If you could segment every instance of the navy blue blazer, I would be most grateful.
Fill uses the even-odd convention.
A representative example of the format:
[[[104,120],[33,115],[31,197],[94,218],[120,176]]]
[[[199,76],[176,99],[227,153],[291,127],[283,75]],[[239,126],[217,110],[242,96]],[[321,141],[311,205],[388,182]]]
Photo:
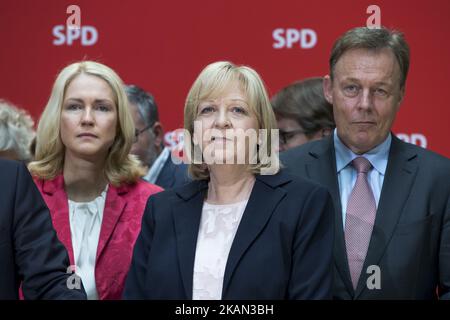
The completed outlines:
[[[232,245],[228,258],[225,271],[222,295],[222,299],[331,299],[332,283],[332,257],[334,230],[334,210],[331,198],[326,189],[306,180],[282,173],[271,176],[258,175]],[[202,209],[207,189],[207,181],[194,181],[182,187],[168,190],[150,197],[143,218],[141,232],[136,242],[131,266],[125,286],[124,299],[192,299],[193,273],[196,245]]]
[[[68,289],[67,281],[71,274],[66,273],[69,265],[69,259],[66,249],[60,242],[53,227],[50,215],[47,207],[24,164],[14,161],[0,160],[0,295],[0,300],[7,299],[19,299],[19,286],[22,281],[23,296],[27,299],[87,299],[84,290]]]

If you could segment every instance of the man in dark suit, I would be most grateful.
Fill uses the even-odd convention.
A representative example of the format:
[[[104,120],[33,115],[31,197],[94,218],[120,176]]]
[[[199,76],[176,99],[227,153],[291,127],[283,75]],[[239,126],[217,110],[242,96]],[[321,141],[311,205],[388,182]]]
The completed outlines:
[[[18,162],[6,160],[0,160],[0,262],[0,300],[7,299],[19,299],[19,287],[22,282],[22,291],[25,299],[87,299],[80,279],[71,279],[77,276],[68,272],[69,262],[68,255],[64,247],[59,241],[53,228],[49,212],[26,167]]]
[[[142,178],[165,189],[172,188],[183,185],[189,181],[187,173],[187,165],[181,163],[177,164],[172,161],[170,149],[163,146],[164,131],[159,120],[157,105],[152,95],[139,87],[134,85],[128,85],[125,88],[136,129],[136,138],[131,150],[131,153],[137,156],[144,166],[148,168],[148,173]]]
[[[337,299],[417,299],[450,298],[450,160],[432,152],[399,140],[391,132],[392,125],[404,95],[409,62],[409,48],[401,33],[383,28],[379,29],[355,28],[342,36],[334,45],[330,60],[330,75],[324,77],[324,92],[327,99],[332,105],[337,128],[332,136],[288,151],[281,156],[282,162],[292,173],[309,178],[327,187],[332,195],[336,213],[334,256],[335,271],[333,295]]]

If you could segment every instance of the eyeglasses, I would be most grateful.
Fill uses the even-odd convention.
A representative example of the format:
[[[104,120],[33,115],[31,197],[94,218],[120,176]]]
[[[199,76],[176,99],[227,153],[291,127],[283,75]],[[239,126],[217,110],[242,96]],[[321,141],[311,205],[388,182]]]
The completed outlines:
[[[139,135],[146,131],[147,130],[151,128],[152,128],[153,124],[151,124],[147,126],[142,129],[136,129],[135,127],[135,131],[133,143],[136,143],[138,140]]]
[[[302,133],[302,134],[306,134],[306,131],[301,129],[294,130],[290,131],[285,131],[280,129],[279,132],[279,138],[280,144],[285,144],[296,135]]]

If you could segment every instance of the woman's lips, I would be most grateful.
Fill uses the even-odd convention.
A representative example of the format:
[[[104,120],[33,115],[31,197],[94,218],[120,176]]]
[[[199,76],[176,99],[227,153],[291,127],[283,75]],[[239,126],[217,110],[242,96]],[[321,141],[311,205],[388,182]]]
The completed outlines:
[[[98,138],[95,134],[89,133],[82,133],[76,136],[79,137],[87,137]]]

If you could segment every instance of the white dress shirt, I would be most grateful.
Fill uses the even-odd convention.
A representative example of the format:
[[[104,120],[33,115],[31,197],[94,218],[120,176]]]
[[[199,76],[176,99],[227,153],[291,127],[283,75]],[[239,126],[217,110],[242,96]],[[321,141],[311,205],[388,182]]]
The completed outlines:
[[[361,155],[358,155],[352,152],[339,138],[335,128],[334,133],[334,143],[336,158],[336,165],[339,187],[342,210],[342,219],[344,229],[345,227],[345,222],[347,203],[350,195],[356,182],[357,174],[351,163],[356,157],[361,156],[365,157],[372,164],[372,168],[367,175],[369,184],[373,192],[377,208],[379,201],[383,184],[388,161],[389,152],[392,139],[391,134],[379,145],[367,152]]]
[[[89,300],[97,300],[98,296],[95,279],[95,266],[97,249],[101,227],[108,184],[102,194],[92,201],[88,202],[77,202],[69,200],[69,212],[71,236],[73,250],[76,269],[76,273],[81,277],[85,291]]]
[[[146,175],[142,178],[145,180],[150,183],[155,184],[167,160],[171,154],[170,149],[166,147],[163,150],[153,163]]]
[[[194,266],[193,285],[193,300],[220,300],[222,296],[222,291],[224,275],[229,252],[248,200],[244,200],[233,204],[221,205],[213,205],[205,202],[203,206],[201,219],[197,241]]]

